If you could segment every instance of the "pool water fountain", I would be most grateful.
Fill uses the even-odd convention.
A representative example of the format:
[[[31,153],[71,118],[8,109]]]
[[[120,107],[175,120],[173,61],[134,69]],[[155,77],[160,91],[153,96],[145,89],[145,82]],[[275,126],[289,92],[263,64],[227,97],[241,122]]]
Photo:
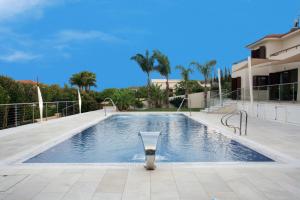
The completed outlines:
[[[140,132],[139,135],[143,144],[145,155],[145,168],[148,170],[153,170],[156,168],[155,164],[155,160],[157,145],[159,137],[161,134],[161,132]]]

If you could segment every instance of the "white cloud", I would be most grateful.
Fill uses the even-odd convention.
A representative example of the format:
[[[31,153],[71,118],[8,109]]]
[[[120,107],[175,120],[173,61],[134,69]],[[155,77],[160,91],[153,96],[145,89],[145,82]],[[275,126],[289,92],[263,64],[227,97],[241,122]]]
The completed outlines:
[[[5,62],[19,62],[30,61],[35,59],[39,57],[38,55],[33,54],[20,51],[15,51],[11,53],[6,55],[0,56],[0,60],[1,60]]]
[[[63,30],[56,33],[52,34],[47,37],[43,38],[34,37],[34,35],[30,35],[17,33],[10,29],[0,28],[0,61],[10,63],[22,62],[31,61],[41,58],[45,58],[50,56],[54,57],[61,57],[67,59],[72,58],[72,51],[77,48],[83,45],[85,46],[87,42],[94,41],[113,45],[118,44],[126,44],[127,41],[108,33],[96,30],[85,31],[81,30]],[[31,50],[34,49],[34,52]]]
[[[124,42],[124,40],[113,35],[100,31],[93,30],[89,31],[73,30],[63,30],[58,33],[56,37],[57,37],[57,42],[60,43],[78,42],[82,41],[91,40],[98,40],[109,43],[115,43]]]
[[[3,21],[8,20],[20,15],[25,14],[36,14],[41,15],[42,11],[42,9],[46,6],[48,6],[58,2],[57,0],[0,0],[0,21]]]

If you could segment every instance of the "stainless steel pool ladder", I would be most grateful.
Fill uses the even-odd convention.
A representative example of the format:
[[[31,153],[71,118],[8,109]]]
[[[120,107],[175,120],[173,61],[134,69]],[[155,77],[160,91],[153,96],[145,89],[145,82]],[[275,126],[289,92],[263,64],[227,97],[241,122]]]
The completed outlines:
[[[143,144],[145,155],[145,168],[148,170],[153,170],[156,168],[155,164],[155,160],[157,145],[158,140],[161,134],[161,132],[139,132],[139,135]]]
[[[227,127],[232,128],[234,129],[234,133],[236,133],[236,130],[239,130],[239,134],[242,135],[242,131],[243,125],[244,124],[244,135],[247,135],[248,117],[248,115],[246,111],[244,110],[240,110],[238,111],[234,111],[226,114],[222,116],[221,121],[222,125],[223,125]],[[237,116],[235,115],[239,115],[239,126],[235,126],[231,124],[228,124],[228,120],[234,116]],[[245,120],[243,120],[244,118]],[[244,123],[242,122],[244,121]]]
[[[179,112],[185,100],[189,101],[188,102],[188,107],[190,115],[191,117],[191,112],[190,103],[190,99],[188,98],[183,98],[183,99],[180,105],[177,110],[177,112]]]

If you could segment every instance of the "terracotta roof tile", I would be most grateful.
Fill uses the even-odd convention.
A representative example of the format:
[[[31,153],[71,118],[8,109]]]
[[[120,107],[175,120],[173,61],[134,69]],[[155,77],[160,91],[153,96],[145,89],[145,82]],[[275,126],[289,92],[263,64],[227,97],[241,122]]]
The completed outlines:
[[[270,35],[267,35],[263,38],[280,38],[286,34],[268,34]]]
[[[296,28],[298,29],[293,29],[286,33],[282,34],[271,34],[267,35],[252,43],[246,46],[248,47],[264,39],[274,38],[278,38],[278,39],[283,37],[293,32],[300,30],[300,28]]]

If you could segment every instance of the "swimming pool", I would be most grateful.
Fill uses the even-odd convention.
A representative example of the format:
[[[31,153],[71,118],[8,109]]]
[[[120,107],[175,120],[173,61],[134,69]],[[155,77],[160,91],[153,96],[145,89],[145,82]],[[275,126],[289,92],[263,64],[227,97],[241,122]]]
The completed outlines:
[[[113,115],[94,126],[83,131],[24,162],[27,163],[123,163],[127,162],[131,163],[144,161],[144,155],[142,143],[138,135],[139,131],[161,131],[162,134],[158,142],[157,159],[158,162],[221,162],[244,161],[272,161],[271,159],[239,143],[209,129],[204,125],[191,119],[181,114],[118,114]]]

